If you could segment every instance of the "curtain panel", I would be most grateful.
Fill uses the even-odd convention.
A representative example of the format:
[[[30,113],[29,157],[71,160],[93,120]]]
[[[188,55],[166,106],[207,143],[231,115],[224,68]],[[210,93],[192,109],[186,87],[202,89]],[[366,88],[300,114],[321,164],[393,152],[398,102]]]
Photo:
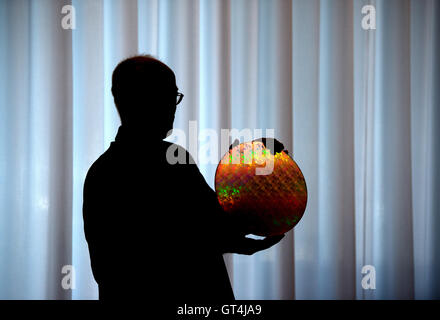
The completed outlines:
[[[92,275],[82,219],[82,190],[86,171],[113,139],[120,123],[110,90],[112,71],[120,60],[141,53],[151,54],[165,62],[175,71],[179,90],[186,95],[177,110],[174,127],[188,134],[191,120],[201,133],[210,128],[220,136],[220,129],[274,129],[274,136],[282,141],[302,170],[307,182],[309,198],[304,218],[277,246],[252,256],[224,255],[237,299],[440,299],[440,174],[439,164],[440,108],[440,2],[433,0],[209,0],[59,0],[0,0],[0,299],[96,299],[99,295]],[[75,273],[74,289],[65,290],[62,286],[64,265],[73,265]],[[363,289],[363,266],[373,266],[375,271],[375,289]],[[365,30],[362,25],[367,4],[375,8],[376,28]],[[62,23],[65,5],[74,7],[75,29],[64,29]],[[216,164],[202,164],[198,167],[213,188]],[[199,151],[216,137],[206,134],[198,138]],[[214,156],[219,160],[222,156],[199,152],[199,158]],[[155,257],[145,253],[147,263],[155,263]]]

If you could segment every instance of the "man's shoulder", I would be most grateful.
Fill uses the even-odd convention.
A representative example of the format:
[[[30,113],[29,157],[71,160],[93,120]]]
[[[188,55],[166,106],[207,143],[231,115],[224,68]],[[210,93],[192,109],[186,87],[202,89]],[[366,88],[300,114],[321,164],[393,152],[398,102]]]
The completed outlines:
[[[184,147],[178,144],[174,143],[164,140],[162,142],[162,146],[167,150],[171,148],[172,149],[178,149],[183,152],[188,152]]]
[[[167,141],[163,141],[163,145],[165,150],[167,162],[170,164],[195,164],[195,163],[194,159],[189,151],[181,145],[173,143]]]
[[[185,168],[192,171],[197,169],[196,162],[188,150],[181,145],[166,141],[162,141],[160,146],[155,144],[141,152],[135,154],[127,154],[124,149],[112,144],[107,150],[96,159],[90,167],[86,175],[86,181],[102,181],[116,175],[119,171],[124,172],[134,170],[150,165],[156,161],[157,168],[168,168],[173,167],[182,169]],[[164,163],[167,166],[163,167]],[[155,150],[157,147],[160,149]],[[161,158],[164,160],[159,160]]]
[[[111,156],[112,152],[112,148],[111,146],[95,160],[90,167],[86,175],[86,180],[89,180],[96,176],[103,175],[107,171],[110,166],[111,168],[111,164],[114,160],[114,157]]]

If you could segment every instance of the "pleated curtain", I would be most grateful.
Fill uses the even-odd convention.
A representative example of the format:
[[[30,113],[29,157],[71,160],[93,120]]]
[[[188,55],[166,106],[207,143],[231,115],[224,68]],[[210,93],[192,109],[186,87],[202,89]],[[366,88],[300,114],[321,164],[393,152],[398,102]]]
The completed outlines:
[[[216,137],[205,133],[210,129],[220,137],[220,129],[274,129],[274,136],[283,143],[303,171],[308,186],[308,205],[303,219],[277,246],[252,256],[224,255],[237,299],[440,299],[440,168],[440,86],[440,2],[433,0],[177,0],[87,0],[59,1],[0,0],[0,299],[97,299],[98,291],[91,272],[82,219],[82,189],[86,171],[113,139],[120,123],[110,90],[112,69],[124,58],[140,53],[151,54],[168,64],[176,73],[178,88],[186,96],[178,107],[174,127],[188,134],[191,120],[202,134],[198,137],[199,157],[222,158],[222,154],[209,155],[199,152]],[[372,4],[376,10],[376,29],[362,29],[362,7]],[[73,265],[75,269],[75,289],[66,291],[61,285],[63,265]],[[61,23],[64,5],[72,5],[75,11],[75,30],[63,29]],[[362,282],[364,265],[375,266],[375,289],[363,289]],[[216,165],[200,163],[199,168],[213,189]],[[145,249],[145,263],[155,263],[155,258]],[[135,272],[142,274],[142,263]],[[153,209],[165,204],[150,204]]]

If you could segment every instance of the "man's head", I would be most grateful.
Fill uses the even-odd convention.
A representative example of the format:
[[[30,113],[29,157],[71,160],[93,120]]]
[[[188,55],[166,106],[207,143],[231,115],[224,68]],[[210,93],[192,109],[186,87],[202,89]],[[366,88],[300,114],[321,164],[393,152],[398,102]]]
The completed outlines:
[[[115,104],[121,119],[122,125],[134,129],[143,131],[147,134],[164,138],[169,130],[171,130],[176,109],[176,101],[177,89],[175,76],[173,71],[165,64],[149,55],[133,56],[123,61],[118,64],[113,73],[112,80],[112,93],[114,97]]]

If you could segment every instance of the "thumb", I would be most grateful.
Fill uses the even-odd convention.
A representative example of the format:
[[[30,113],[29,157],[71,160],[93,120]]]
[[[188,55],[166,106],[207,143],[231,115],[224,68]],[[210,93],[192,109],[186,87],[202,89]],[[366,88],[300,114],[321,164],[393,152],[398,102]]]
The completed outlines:
[[[239,140],[237,139],[235,139],[233,143],[229,146],[229,151],[236,146],[239,145]]]

